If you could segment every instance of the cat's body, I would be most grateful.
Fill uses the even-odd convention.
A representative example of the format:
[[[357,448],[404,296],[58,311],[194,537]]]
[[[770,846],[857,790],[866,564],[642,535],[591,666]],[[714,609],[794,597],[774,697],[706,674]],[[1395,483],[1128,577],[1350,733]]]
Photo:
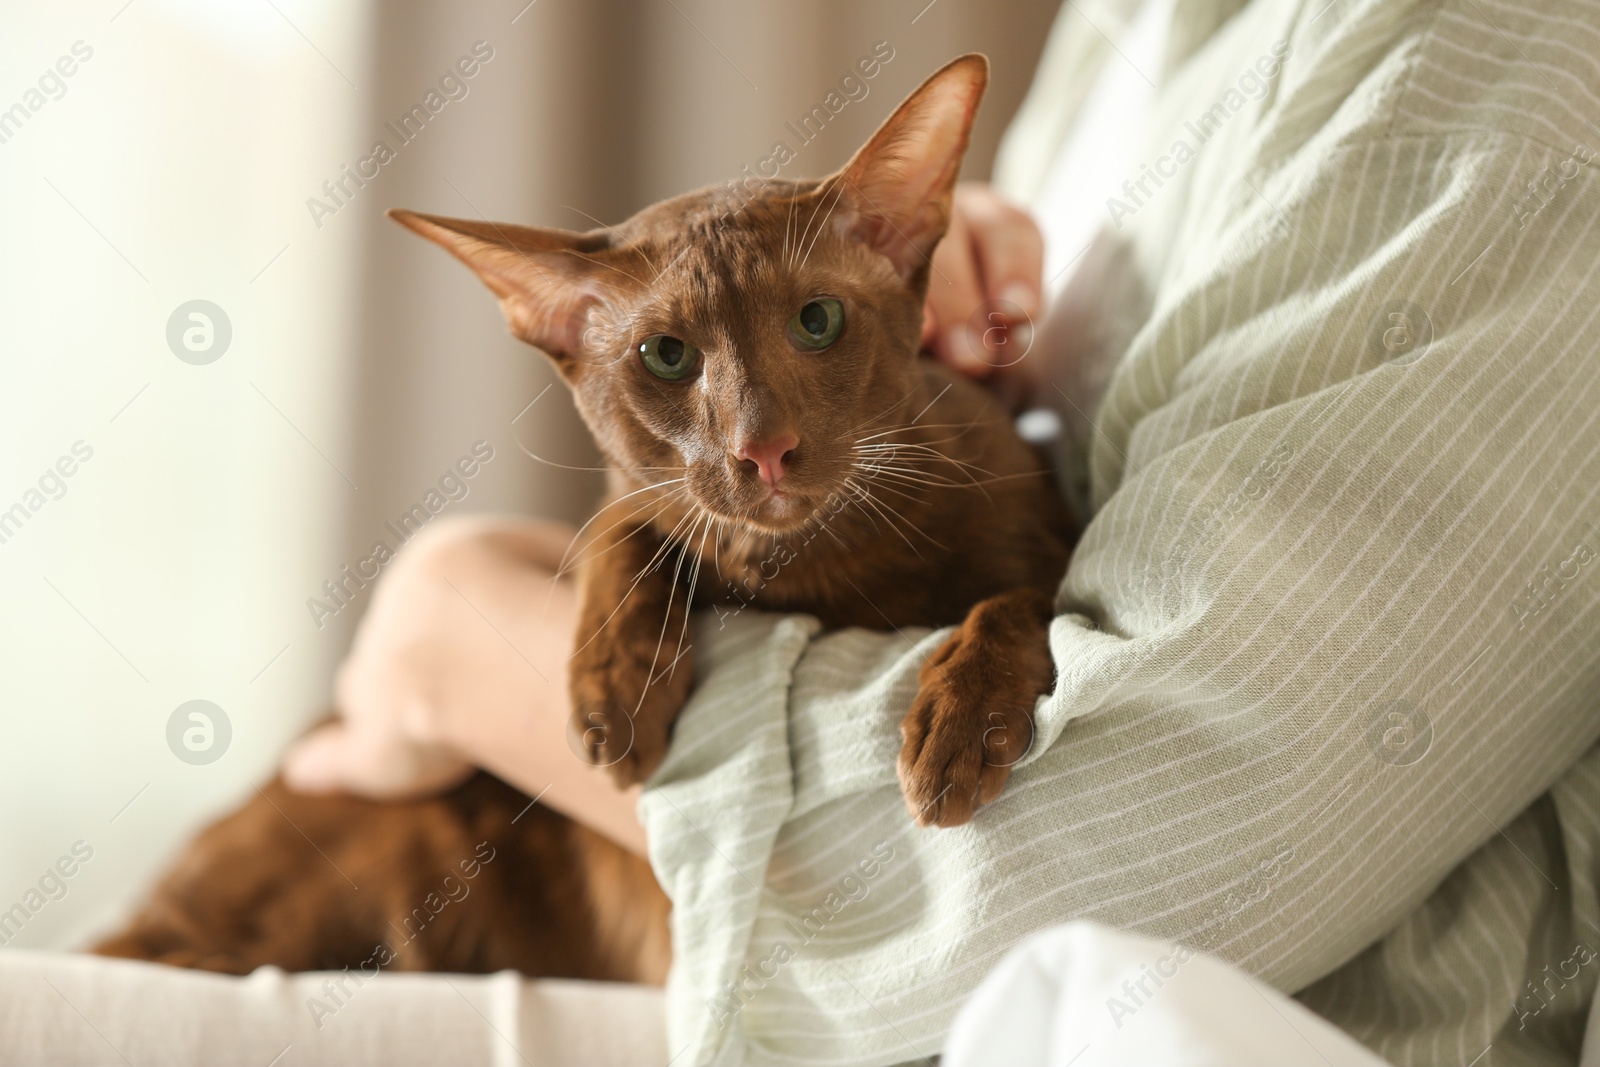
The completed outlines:
[[[904,721],[899,773],[909,811],[922,824],[960,825],[997,794],[1032,741],[1032,708],[1054,679],[1047,630],[1073,535],[1047,470],[988,392],[916,356],[932,250],[947,226],[954,178],[988,69],[981,56],[954,61],[917,90],[842,172],[821,181],[760,183],[753,196],[712,188],[656,204],[616,227],[580,234],[395,212],[397,219],[467,262],[499,297],[513,332],[554,359],[611,466],[608,503],[574,543],[581,601],[571,674],[572,726],[579,748],[623,785],[642,781],[660,765],[694,677],[689,610],[807,612],[831,627],[960,626],[923,666],[920,691]],[[483,777],[445,797],[394,805],[265,794],[207,832],[131,927],[100,950],[238,972],[266,962],[288,967],[360,965],[374,941],[393,940],[392,914],[451,869],[467,836],[483,833],[485,846],[516,859],[482,875],[512,937],[493,951],[483,943],[503,921],[491,915],[408,956],[420,967],[455,971],[511,966],[529,974],[661,979],[666,902],[644,862],[542,808],[531,828],[513,825],[521,794]],[[352,891],[324,870],[343,857],[386,888],[358,909],[331,898]],[[316,829],[298,840],[278,825],[297,814]],[[548,883],[519,903],[528,876]],[[573,937],[593,948],[593,959],[572,953]]]

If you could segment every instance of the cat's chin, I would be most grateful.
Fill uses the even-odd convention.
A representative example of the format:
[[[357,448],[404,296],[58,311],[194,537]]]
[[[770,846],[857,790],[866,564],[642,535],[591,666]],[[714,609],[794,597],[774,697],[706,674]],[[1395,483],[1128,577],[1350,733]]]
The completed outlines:
[[[825,502],[814,500],[808,495],[781,492],[771,494],[753,508],[745,509],[734,522],[754,532],[770,536],[783,536],[797,532],[812,523]]]

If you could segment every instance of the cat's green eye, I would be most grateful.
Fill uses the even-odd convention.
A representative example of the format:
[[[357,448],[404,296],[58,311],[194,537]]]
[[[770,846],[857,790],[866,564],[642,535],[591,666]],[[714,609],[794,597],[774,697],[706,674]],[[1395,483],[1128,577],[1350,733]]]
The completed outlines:
[[[833,344],[841,333],[844,323],[844,310],[840,301],[832,298],[819,298],[805,304],[789,322],[789,334],[797,346],[810,350],[821,350]]]
[[[669,381],[682,381],[691,376],[698,367],[700,352],[695,346],[678,338],[665,335],[656,335],[643,342],[638,349],[642,361],[647,370],[658,378]]]

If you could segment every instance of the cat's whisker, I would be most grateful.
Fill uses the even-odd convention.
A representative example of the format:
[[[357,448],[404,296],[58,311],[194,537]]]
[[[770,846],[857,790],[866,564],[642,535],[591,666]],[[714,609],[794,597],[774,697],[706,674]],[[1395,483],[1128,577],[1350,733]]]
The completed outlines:
[[[856,432],[880,422],[896,409],[911,399],[920,395],[918,388],[912,387],[901,398],[890,405],[878,414],[868,418],[845,431],[841,436],[848,438],[853,436]],[[885,432],[898,432],[897,428]]]
[[[615,227],[572,205],[562,205],[567,209],[583,216],[615,237],[616,231]],[[640,245],[635,245],[632,249],[654,269],[656,265]]]
[[[681,535],[687,529],[692,529],[694,523],[698,521],[701,511],[697,506],[691,506],[663,539],[661,544],[647,566],[647,572],[658,570],[667,557],[675,547],[681,547]]]
[[[898,430],[969,430],[982,425],[981,419],[968,419],[962,422],[922,422],[918,421],[902,422],[901,426],[892,426],[881,434],[870,434],[860,440],[868,440],[875,437],[880,437],[884,434],[892,434]]]
[[[688,488],[683,479],[674,479],[681,484],[674,485],[661,499],[648,500],[637,506],[626,516],[615,522],[586,543],[582,543],[575,537],[564,554],[554,577],[559,578],[588,560],[596,559],[645,530],[672,505],[688,497]],[[603,535],[631,522],[635,522],[635,528],[597,552],[585,555],[584,550],[604,539]],[[626,498],[621,498],[601,510],[580,528],[579,535],[611,507]]]
[[[865,461],[893,464],[897,463],[915,465],[925,470],[945,465],[966,474],[991,475],[995,472],[947,455],[937,450],[926,450],[911,448],[897,448],[895,449],[859,450],[855,453]]]
[[[842,199],[844,188],[843,184],[839,184],[837,193],[834,197],[833,202],[818,228],[806,250],[804,257],[801,261],[798,268],[803,270],[813,249],[824,232],[828,221]]]
[[[926,489],[969,488],[968,484],[944,480],[922,477],[895,469],[869,466],[863,469],[875,480],[879,479],[896,481],[905,485],[914,486]]]
[[[873,509],[885,522],[907,545],[920,559],[921,553],[907,535],[893,520],[869,490],[865,490],[861,499],[865,505]]]
[[[895,520],[891,514],[868,487],[863,498],[863,503],[882,519],[887,527],[904,541],[914,554],[921,556],[920,552],[907,534]]]
[[[557,570],[558,577],[566,572],[568,560],[575,546],[579,545],[584,534],[592,524],[612,508],[640,494],[672,485],[687,482],[687,476],[648,485],[619,497],[603,506],[588,520],[577,531],[562,558],[561,563]],[[608,533],[644,509],[637,509],[628,516],[609,527],[600,533]]]
[[[998,476],[981,479],[974,478],[968,471],[966,480],[959,481],[945,478],[921,468],[896,467],[879,461],[863,464],[864,468],[872,471],[877,480],[898,482],[904,485],[928,488],[979,489],[987,500],[993,501],[984,486],[1003,479]],[[1021,477],[1032,477],[1030,473]]]
[[[603,632],[628,600],[645,576],[654,571],[658,564],[673,545],[673,539],[682,528],[695,516],[696,512],[691,510],[677,523],[645,566],[635,575],[628,589],[624,592],[611,612],[584,644],[575,649],[571,655],[575,656],[586,648]]]
[[[854,461],[858,467],[876,472],[890,472],[921,480],[930,485],[942,485],[954,487],[971,484],[970,474],[967,480],[959,480],[914,464],[917,457],[904,458],[890,455],[858,458]]]
[[[983,478],[967,481],[946,483],[948,487],[959,488],[976,488],[981,489],[990,485],[1005,482],[1032,479],[1044,476],[1044,471],[1026,471],[1003,475],[995,475]]]
[[[899,458],[909,462],[919,458],[926,458],[945,463],[967,472],[993,476],[993,472],[929,446],[915,443],[894,443],[881,446],[857,446],[852,450],[859,455],[886,455],[890,460]]]
[[[811,215],[808,219],[805,228],[796,242],[794,252],[798,253],[800,245],[804,243],[806,238],[810,234],[811,223],[815,220],[817,212],[831,190],[825,186],[820,186],[813,193],[816,197]]]
[[[867,473],[873,481],[886,487],[891,481],[907,488],[978,488],[986,498],[992,500],[984,486],[999,479],[989,471],[948,454],[925,442],[877,441],[873,439],[897,431],[886,431],[860,438],[853,447],[856,465]],[[928,468],[937,464],[948,464],[964,477],[958,479],[948,477]],[[960,432],[955,437],[963,436],[971,427],[971,423],[959,425]]]
[[[998,475],[992,470],[987,470],[983,467],[946,456],[938,456],[939,461],[946,462],[966,478],[956,485],[985,485],[1003,477],[1018,477],[1018,475]],[[901,456],[898,461],[913,465],[921,456]],[[933,477],[933,473],[925,467],[917,467],[918,472]]]
[[[786,267],[792,267],[800,245],[804,240],[809,231],[811,221],[815,218],[816,212],[820,207],[820,197],[814,200],[811,214],[807,219],[805,226],[797,236],[791,249],[787,252],[784,261]],[[817,191],[813,191],[814,196]]]
[[[717,561],[719,579],[726,580],[721,567],[721,560],[725,549],[731,557],[733,553],[733,546],[732,535],[735,528],[732,520],[724,518],[719,532],[719,537]]]
[[[678,663],[689,649],[681,647],[673,660],[669,661],[667,665],[652,675],[647,682],[647,688],[665,678],[669,678],[675,670]]]
[[[949,547],[933,537],[886,501],[878,502],[893,515],[908,526],[914,532],[920,535],[933,545],[945,551],[949,551]]]
[[[574,249],[564,248],[559,250],[561,253],[571,255],[595,266],[604,267],[632,280],[642,288],[648,288],[647,284],[641,279],[613,263],[586,255]]]
[[[886,520],[911,545],[910,541],[895,523],[889,517],[897,519],[932,544],[944,550],[948,550],[946,546],[933,537],[893,506],[874,496],[869,491],[868,499],[875,508],[880,508],[880,514],[887,510]],[[913,500],[919,499],[909,494],[902,494]],[[879,488],[888,488],[887,485],[879,484]],[[878,479],[869,479],[869,481],[876,483]],[[913,552],[918,551],[912,544]]]
[[[752,532],[749,526],[741,523],[739,530],[740,538],[738,555],[743,556],[748,555],[749,550],[749,546],[753,536]],[[738,517],[742,520],[748,517],[742,510]]]
[[[670,625],[672,606],[675,594],[678,589],[684,562],[689,553],[687,541],[693,539],[694,532],[710,515],[697,507],[691,514],[693,518],[684,541],[677,544],[679,550],[671,579],[668,585],[668,596],[664,611],[664,616],[656,648],[651,663],[659,663],[667,629]],[[636,715],[642,706],[653,680],[647,682],[640,695],[638,704],[634,710]],[[684,609],[685,615],[685,627],[692,604],[686,600]],[[682,653],[681,637],[678,652]],[[674,543],[670,539],[668,544]]]
[[[877,433],[867,435],[856,439],[856,443],[862,443],[894,433],[910,430],[951,429],[959,429],[962,433],[942,440],[953,440],[965,435],[965,432],[977,428],[980,424],[975,421],[970,420],[962,423],[912,423],[890,428]]]
[[[852,498],[858,505],[865,506],[866,501],[870,499],[870,494],[864,483],[851,478],[846,485]],[[861,514],[871,525],[875,533],[882,534],[876,520],[872,515],[863,510]]]
[[[610,473],[614,471],[631,473],[644,472],[682,471],[685,467],[595,467],[564,464],[535,454],[513,438],[521,451],[529,458],[552,468],[587,473]]]
[[[859,443],[852,446],[853,450],[859,453],[884,452],[914,452],[955,463],[966,462],[950,455],[936,446],[948,444],[957,439],[955,437],[923,442],[899,441],[891,441],[867,443]]]
[[[920,494],[915,493],[886,481],[878,480],[874,482],[879,489],[893,493],[909,501],[916,503],[922,502],[925,498]]]
[[[786,215],[783,246],[781,258],[786,265],[789,261],[789,252],[791,231],[794,218],[794,205],[799,197],[791,195],[788,199],[788,210]]]
[[[560,580],[573,570],[601,558],[640,534],[649,530],[652,523],[671,506],[679,500],[677,495],[663,500],[648,503],[611,527],[606,532],[633,520],[638,519],[627,533],[594,552],[580,551],[574,558],[565,562],[552,576],[552,580]],[[654,504],[656,510],[647,516],[643,513]]]
[[[708,512],[706,522],[702,530],[694,564],[690,574],[683,624],[680,633],[674,665],[682,656],[690,617],[694,604],[694,596],[703,559],[707,535],[711,534],[713,516]]]
[[[993,473],[980,469],[975,471],[958,463],[950,463],[951,472],[938,470],[944,458],[938,455],[913,452],[887,451],[858,455],[856,462],[893,469],[913,470],[918,473],[939,477],[980,474],[987,475]]]
[[[901,456],[897,454],[885,454],[857,458],[856,463],[876,469],[895,470],[943,480],[944,476],[926,468],[914,465],[921,456]],[[963,484],[950,479],[950,484]]]

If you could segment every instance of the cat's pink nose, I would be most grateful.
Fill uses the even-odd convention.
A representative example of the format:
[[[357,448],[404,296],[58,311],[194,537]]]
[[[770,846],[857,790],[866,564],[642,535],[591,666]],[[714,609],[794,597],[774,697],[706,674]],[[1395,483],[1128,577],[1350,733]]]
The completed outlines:
[[[734,454],[737,459],[754,465],[761,479],[770,487],[776,490],[785,475],[798,439],[792,433],[767,441],[746,440],[737,447]]]

